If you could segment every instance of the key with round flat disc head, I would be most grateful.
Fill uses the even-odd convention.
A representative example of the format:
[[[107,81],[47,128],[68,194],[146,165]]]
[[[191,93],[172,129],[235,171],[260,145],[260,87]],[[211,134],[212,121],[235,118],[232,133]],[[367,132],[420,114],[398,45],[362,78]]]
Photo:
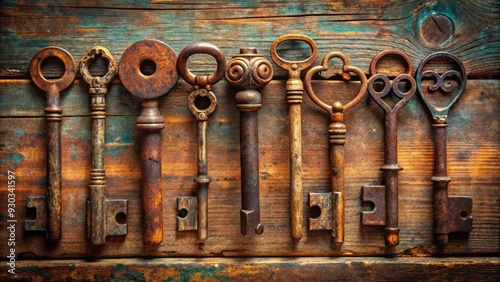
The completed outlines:
[[[289,76],[286,85],[286,96],[289,107],[290,130],[289,134],[290,152],[290,168],[291,196],[290,202],[291,216],[291,236],[294,242],[298,242],[302,237],[302,219],[303,215],[302,184],[302,166],[301,143],[301,107],[303,91],[304,90],[302,81],[300,77],[301,72],[309,67],[315,62],[317,55],[317,48],[315,43],[310,37],[299,34],[289,34],[277,38],[273,43],[270,50],[271,57],[275,64],[281,68],[288,71]],[[286,60],[280,57],[277,50],[278,46],[285,41],[302,41],[308,44],[311,49],[311,54],[307,59],[292,61]]]
[[[412,98],[416,90],[416,83],[412,76],[413,72],[413,65],[412,61],[407,54],[399,50],[387,50],[379,53],[372,60],[370,66],[370,72],[371,76],[368,82],[368,91],[372,98],[385,112],[385,145],[384,152],[385,158],[384,165],[380,168],[384,173],[385,186],[379,185],[369,185],[363,186],[363,201],[368,202],[373,202],[375,207],[373,211],[370,212],[362,211],[362,221],[364,225],[385,225],[385,245],[391,247],[399,244],[398,207],[398,172],[403,169],[397,162],[397,114],[400,108]],[[387,56],[395,56],[403,58],[407,65],[407,69],[406,73],[397,75],[392,83],[386,75],[381,73],[377,73],[376,67],[379,60]],[[391,93],[399,101],[391,107],[382,98]],[[410,86],[406,92],[400,91],[400,83],[408,82]],[[381,82],[383,86],[380,92],[375,84]]]
[[[217,46],[207,43],[194,43],[185,47],[179,54],[179,58],[177,64],[178,71],[182,78],[188,83],[195,86],[195,90],[188,97],[188,108],[198,121],[198,176],[193,179],[198,185],[197,197],[179,197],[177,203],[178,214],[177,221],[179,231],[198,230],[198,237],[202,242],[207,239],[208,231],[208,190],[211,179],[208,175],[207,142],[206,132],[208,116],[216,110],[217,100],[215,95],[211,90],[211,86],[218,82],[224,75],[226,68],[226,61],[223,53]],[[187,67],[187,62],[190,56],[196,54],[207,54],[215,58],[217,65],[216,71],[209,75],[198,76],[193,74]]]
[[[51,46],[40,50],[35,54],[30,63],[30,72],[33,82],[41,89],[46,92],[47,98],[47,105],[44,110],[47,123],[47,147],[48,151],[47,162],[47,193],[46,197],[40,196],[31,196],[27,198],[27,207],[36,209],[36,218],[33,220],[26,220],[24,226],[25,230],[32,231],[46,231],[47,239],[54,241],[60,240],[62,233],[61,227],[62,223],[62,216],[61,212],[62,208],[61,189],[62,176],[61,151],[61,123],[63,118],[60,103],[60,91],[62,91],[72,84],[75,78],[77,69],[76,63],[71,55],[65,50],[59,47]],[[65,68],[64,74],[59,79],[47,79],[42,73],[42,65],[45,59],[52,57],[60,59],[63,63]]]
[[[101,245],[105,243],[107,236],[116,235],[127,235],[127,229],[126,219],[128,202],[124,199],[112,199],[106,197],[106,178],[104,164],[105,127],[106,109],[106,95],[108,91],[107,87],[112,81],[117,72],[117,66],[112,54],[104,47],[100,46],[96,46],[91,48],[85,56],[81,59],[79,67],[81,76],[89,86],[89,92],[91,100],[90,106],[92,123],[92,149],[91,158],[90,181],[89,185],[90,191],[90,199],[87,203],[87,236],[92,245]],[[89,68],[92,62],[100,57],[108,62],[107,72],[102,76],[95,76],[91,74]],[[116,218],[121,219],[118,223]]]
[[[162,200],[162,189],[161,180],[162,176],[161,165],[161,131],[165,126],[164,119],[161,115],[158,108],[159,103],[158,98],[164,95],[172,89],[178,80],[178,75],[176,67],[177,56],[171,47],[158,40],[141,40],[130,45],[122,55],[119,65],[119,76],[122,84],[131,94],[143,100],[141,113],[137,120],[137,127],[141,132],[142,183],[142,190],[144,219],[143,242],[150,245],[159,245],[163,239]],[[155,64],[155,71],[151,74],[143,74],[140,66],[146,63]]]

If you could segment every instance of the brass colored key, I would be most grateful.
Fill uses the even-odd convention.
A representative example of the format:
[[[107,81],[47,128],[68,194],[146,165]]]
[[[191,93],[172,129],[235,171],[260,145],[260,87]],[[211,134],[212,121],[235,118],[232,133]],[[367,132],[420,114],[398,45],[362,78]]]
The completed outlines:
[[[116,63],[112,55],[106,48],[99,46],[95,46],[89,50],[87,54],[80,62],[80,73],[85,82],[89,84],[89,92],[91,99],[92,137],[92,152],[90,176],[90,201],[87,201],[87,236],[93,245],[99,245],[104,244],[106,240],[106,236],[119,235],[127,235],[127,223],[116,222],[116,219],[127,215],[127,208],[128,204],[127,200],[121,199],[108,199],[106,196],[106,180],[104,164],[105,125],[106,111],[106,101],[107,87],[113,79],[117,71]],[[108,60],[108,72],[103,76],[92,76],[89,70],[90,63],[99,57]]]
[[[386,50],[376,55],[372,60],[370,66],[370,72],[371,76],[368,82],[368,91],[373,99],[385,112],[385,164],[379,169],[384,172],[385,186],[377,185],[371,185],[363,186],[363,201],[374,203],[374,212],[362,211],[362,221],[364,225],[385,225],[385,244],[388,246],[395,246],[399,244],[398,207],[398,172],[403,169],[397,163],[397,113],[402,106],[411,99],[416,90],[415,80],[412,76],[413,72],[413,63],[406,53],[398,50]],[[387,55],[393,55],[401,57],[407,62],[407,73],[398,75],[393,81],[392,84],[387,76],[376,72],[376,67],[379,60]],[[391,88],[394,96],[400,100],[391,108],[382,98],[391,92]],[[409,82],[411,85],[407,92],[402,92],[399,88],[399,84],[405,81]],[[381,91],[377,91],[374,85],[377,82],[383,82],[383,87]]]
[[[217,101],[215,94],[211,90],[211,86],[218,82],[224,75],[226,67],[226,62],[223,52],[217,47],[208,43],[196,43],[186,46],[179,54],[179,58],[177,62],[177,69],[182,78],[188,83],[195,86],[195,90],[188,96],[188,108],[198,121],[198,175],[194,180],[198,185],[198,197],[178,197],[178,213],[177,222],[179,231],[190,230],[198,230],[198,236],[201,241],[207,240],[208,226],[208,189],[211,179],[208,175],[207,142],[206,132],[207,126],[207,121],[210,114],[216,109]],[[198,76],[191,73],[187,67],[187,59],[194,54],[208,54],[215,58],[217,63],[217,68],[215,72],[208,76]],[[208,99],[206,107],[197,106],[198,99]]]
[[[333,241],[337,248],[344,242],[344,202],[345,195],[344,191],[345,187],[344,174],[344,146],[346,139],[346,127],[343,122],[345,113],[360,102],[366,93],[367,87],[367,80],[365,74],[358,68],[350,66],[349,59],[342,52],[330,52],[324,58],[321,66],[317,66],[310,69],[305,76],[304,82],[306,90],[310,98],[320,107],[330,114],[331,122],[329,126],[330,139],[329,141],[331,145],[330,151],[331,171],[331,193],[309,193],[309,207],[317,206],[320,210],[320,214],[318,218],[309,218],[309,230],[332,230],[331,234]],[[333,58],[340,58],[343,62],[342,71],[338,74],[343,76],[345,80],[350,80],[350,73],[355,73],[360,80],[360,89],[357,94],[351,101],[344,105],[338,101],[334,102],[330,105],[323,102],[314,93],[311,83],[312,77],[315,73],[319,73],[328,70],[329,61]]]
[[[452,232],[471,232],[473,223],[472,212],[472,198],[463,196],[448,196],[448,185],[451,179],[447,174],[447,149],[446,128],[448,125],[448,112],[458,99],[465,89],[467,76],[465,69],[460,60],[451,54],[444,52],[439,52],[427,56],[420,64],[417,71],[416,80],[417,85],[420,95],[428,108],[432,116],[435,139],[435,174],[431,179],[434,185],[434,213],[434,232],[436,236],[436,240],[439,245],[446,245],[448,242],[448,234]],[[449,70],[444,73],[440,74],[433,70],[426,69],[426,64],[435,59],[446,59],[457,65],[460,71],[453,70]],[[430,80],[434,80],[434,84],[425,83]],[[458,81],[458,85],[454,85],[453,80]],[[439,102],[441,97],[447,100]],[[433,97],[438,99],[432,100]],[[427,79],[430,75],[431,79]]]
[[[134,43],[127,48],[121,58],[119,65],[119,76],[122,84],[131,94],[143,100],[141,113],[137,120],[137,127],[141,132],[142,180],[142,189],[144,220],[143,243],[151,245],[158,245],[163,241],[162,198],[162,188],[161,181],[162,177],[161,162],[161,131],[165,126],[164,119],[161,115],[158,108],[158,98],[164,95],[172,89],[178,80],[178,75],[176,67],[177,56],[171,47],[160,41],[146,39]],[[154,63],[156,69],[151,75],[142,73],[140,67],[146,62]]]
[[[264,228],[260,221],[259,184],[259,162],[258,139],[258,125],[257,112],[261,105],[261,95],[256,89],[261,87],[270,82],[273,76],[273,69],[270,63],[261,54],[257,54],[256,48],[241,48],[239,54],[233,56],[227,67],[226,80],[232,85],[245,88],[244,90],[238,92],[235,97],[236,102],[236,106],[240,111],[240,149],[241,159],[240,163],[241,169],[241,193],[242,207],[240,211],[241,231],[241,235],[246,235],[263,234]]]
[[[277,38],[273,43],[270,50],[271,57],[277,66],[288,71],[289,77],[286,83],[286,96],[289,107],[290,129],[289,137],[290,141],[290,161],[291,195],[290,203],[291,215],[291,237],[296,242],[302,238],[302,218],[303,214],[302,199],[302,165],[301,142],[301,107],[303,91],[303,84],[300,77],[301,71],[306,69],[313,64],[317,56],[317,49],[314,42],[310,37],[299,34],[289,34]],[[299,61],[289,61],[280,57],[277,52],[277,46],[286,41],[302,41],[306,43],[310,46],[312,53],[307,59]]]
[[[51,46],[40,50],[35,54],[30,63],[30,74],[34,83],[41,89],[47,93],[47,106],[44,110],[47,123],[48,143],[47,150],[47,192],[46,196],[30,196],[27,200],[27,208],[36,208],[36,218],[33,220],[26,220],[24,226],[25,230],[30,231],[46,231],[47,239],[54,241],[60,240],[62,233],[61,227],[62,223],[62,216],[61,211],[62,207],[61,192],[62,173],[61,156],[61,123],[63,118],[60,103],[60,91],[62,91],[72,84],[75,78],[77,69],[76,63],[71,55],[65,50],[59,47]],[[42,71],[42,62],[49,57],[54,57],[60,59],[63,63],[65,67],[65,71],[62,77],[57,79],[48,79],[43,76]]]

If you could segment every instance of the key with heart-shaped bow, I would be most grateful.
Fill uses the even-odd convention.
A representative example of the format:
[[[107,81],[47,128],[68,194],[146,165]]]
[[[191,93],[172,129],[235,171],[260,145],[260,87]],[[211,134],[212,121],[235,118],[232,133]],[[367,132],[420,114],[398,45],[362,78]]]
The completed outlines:
[[[417,86],[421,97],[429,110],[433,121],[435,149],[435,174],[431,179],[433,183],[434,199],[433,201],[434,231],[438,245],[444,245],[448,243],[448,234],[451,232],[472,232],[472,198],[463,196],[448,196],[448,185],[451,179],[447,174],[446,151],[447,144],[446,133],[446,128],[448,125],[448,112],[463,92],[466,84],[466,72],[464,67],[460,60],[451,54],[444,52],[438,52],[428,56],[422,60],[417,70],[416,79]],[[441,74],[431,69],[427,69],[426,65],[433,60],[439,60],[445,59],[458,66],[459,71],[455,70],[449,70]],[[441,98],[440,104],[431,98]],[[434,81],[433,84],[428,81]]]
[[[198,185],[197,197],[179,197],[177,200],[177,208],[178,210],[177,223],[179,231],[198,230],[198,238],[203,242],[207,239],[208,233],[208,190],[211,179],[208,175],[207,140],[207,121],[210,115],[215,111],[217,104],[217,100],[215,95],[211,90],[212,85],[216,84],[224,75],[226,70],[226,61],[223,53],[217,46],[207,43],[194,43],[185,47],[179,54],[177,65],[178,72],[185,81],[196,88],[188,97],[188,108],[198,121],[198,176],[193,179]],[[209,75],[194,75],[187,67],[187,62],[190,56],[195,54],[207,54],[215,58],[217,65],[216,71]]]
[[[412,76],[413,72],[413,65],[412,61],[406,53],[398,50],[386,50],[376,55],[372,60],[370,64],[370,72],[371,76],[368,82],[368,91],[373,99],[385,112],[385,146],[384,151],[385,159],[384,164],[380,169],[384,174],[385,185],[371,185],[363,186],[363,201],[374,203],[374,211],[362,211],[362,223],[365,225],[385,225],[385,244],[388,246],[395,246],[399,244],[398,207],[398,172],[403,169],[397,162],[397,114],[400,108],[411,99],[416,91],[416,83]],[[380,59],[389,55],[401,57],[406,61],[408,71],[404,74],[400,74],[393,80],[392,85],[389,79],[385,74],[377,73],[376,68]],[[382,98],[390,93],[394,94],[395,98],[400,100],[391,107]],[[407,92],[402,92],[400,88],[400,84],[406,82],[410,83]],[[383,86],[380,92],[376,86],[377,82],[382,82]]]
[[[311,66],[314,62],[317,56],[317,48],[315,43],[310,37],[299,34],[287,34],[276,39],[271,46],[270,53],[272,59],[276,65],[288,72],[288,79],[286,83],[286,96],[289,107],[290,130],[289,134],[290,154],[290,182],[291,190],[290,195],[291,225],[291,236],[294,242],[298,242],[302,237],[302,219],[303,215],[302,184],[302,165],[301,142],[301,108],[303,89],[303,83],[300,77],[301,72]],[[308,44],[311,49],[311,54],[307,59],[291,61],[286,60],[279,56],[277,49],[279,45],[286,41],[302,41]]]
[[[349,60],[346,55],[340,52],[330,52],[323,58],[322,65],[311,68],[306,74],[304,81],[305,88],[310,98],[320,107],[330,114],[331,122],[328,131],[330,133],[329,140],[330,146],[331,176],[331,192],[327,193],[309,193],[309,208],[318,207],[320,211],[318,218],[309,218],[309,230],[332,230],[331,235],[337,249],[344,243],[344,220],[345,216],[344,209],[345,188],[344,173],[344,146],[346,139],[346,127],[344,123],[344,114],[360,102],[366,93],[367,87],[367,79],[364,73],[357,67],[350,66]],[[356,74],[360,81],[360,88],[357,94],[352,100],[345,104],[337,100],[329,104],[325,103],[317,97],[312,87],[311,81],[314,74],[325,71],[329,69],[329,61],[333,58],[339,58],[343,64],[341,74],[347,81],[351,78],[350,73]]]

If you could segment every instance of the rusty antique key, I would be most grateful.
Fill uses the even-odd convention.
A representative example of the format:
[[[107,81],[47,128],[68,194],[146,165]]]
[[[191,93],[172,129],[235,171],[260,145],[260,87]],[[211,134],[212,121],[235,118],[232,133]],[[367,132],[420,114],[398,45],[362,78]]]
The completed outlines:
[[[207,240],[208,226],[208,189],[211,179],[208,175],[207,142],[206,130],[208,117],[216,108],[217,100],[215,95],[211,90],[211,86],[218,82],[224,75],[226,68],[226,61],[223,52],[217,47],[208,43],[194,43],[187,46],[179,53],[179,57],[177,63],[177,69],[182,78],[188,83],[195,86],[195,90],[188,96],[188,108],[198,121],[198,176],[193,179],[198,185],[197,197],[179,197],[177,203],[178,214],[177,221],[179,231],[198,230],[198,238],[202,241]],[[210,75],[199,76],[192,73],[187,67],[187,59],[194,54],[208,54],[215,58],[217,65],[216,71]]]
[[[176,67],[177,56],[171,47],[161,41],[145,39],[134,43],[127,48],[121,58],[119,65],[119,77],[125,88],[133,95],[143,100],[141,113],[137,120],[137,127],[141,134],[142,178],[142,195],[144,219],[143,243],[151,245],[159,245],[163,239],[162,196],[162,188],[161,181],[162,177],[161,162],[161,131],[165,126],[164,119],[161,115],[158,108],[159,103],[158,98],[170,91],[175,85],[178,80],[178,75]],[[156,70],[151,74],[144,74],[140,68],[145,64],[154,64]]]
[[[76,76],[77,66],[72,56],[65,50],[59,47],[51,46],[40,50],[35,54],[30,63],[30,74],[34,83],[41,89],[46,92],[47,104],[44,110],[47,123],[47,192],[46,196],[29,196],[27,199],[27,208],[36,208],[36,218],[33,220],[26,220],[24,224],[24,229],[28,231],[46,231],[47,239],[54,241],[60,240],[62,232],[61,228],[62,222],[62,216],[61,212],[62,208],[61,189],[62,176],[61,153],[61,123],[63,118],[60,103],[60,92],[72,84]],[[43,76],[42,71],[42,64],[44,60],[51,57],[59,58],[63,63],[65,67],[64,75],[57,79],[48,79]]]
[[[368,82],[368,91],[373,99],[385,112],[385,151],[384,149],[385,160],[384,165],[380,168],[384,173],[385,186],[377,185],[371,185],[363,186],[363,201],[374,203],[374,210],[370,212],[362,211],[362,223],[365,225],[385,225],[385,244],[388,246],[395,246],[399,244],[398,209],[398,172],[403,169],[397,162],[397,113],[402,106],[411,99],[416,90],[415,80],[412,76],[413,72],[413,63],[407,54],[398,50],[388,50],[378,53],[372,60],[370,66],[370,72],[371,76]],[[407,62],[407,73],[398,75],[391,83],[388,77],[384,74],[377,73],[376,68],[378,61],[382,58],[389,55],[402,57]],[[382,98],[391,92],[391,88],[393,94],[399,101],[391,108]],[[402,92],[399,87],[400,83],[405,81],[411,84],[407,92]],[[376,90],[375,82],[382,82],[383,84],[381,91]]]
[[[302,238],[302,218],[303,214],[302,197],[302,165],[301,142],[301,107],[303,91],[303,84],[300,77],[301,71],[311,66],[317,58],[317,50],[315,42],[309,37],[301,34],[289,34],[277,38],[273,43],[270,50],[271,57],[275,64],[281,68],[288,71],[289,76],[286,85],[286,96],[289,107],[290,130],[289,134],[290,152],[290,171],[291,197],[290,201],[291,217],[291,238],[296,242]],[[286,41],[303,41],[309,45],[312,53],[307,59],[299,61],[289,61],[282,58],[278,55],[277,46]]]
[[[448,125],[448,112],[458,99],[465,89],[466,83],[466,72],[464,67],[460,60],[451,54],[444,52],[439,52],[430,55],[423,59],[417,70],[416,81],[420,95],[428,108],[431,114],[433,122],[435,147],[435,174],[431,179],[433,183],[434,199],[434,232],[436,236],[436,240],[439,245],[444,245],[448,243],[448,234],[452,232],[471,232],[473,223],[472,212],[472,198],[464,196],[448,196],[448,185],[451,179],[447,174],[447,151],[446,128]],[[454,70],[449,70],[441,74],[426,68],[427,63],[435,59],[445,59],[457,65],[460,71]],[[433,85],[428,81],[434,81]]]
[[[259,184],[259,162],[258,139],[258,125],[257,112],[261,105],[261,95],[256,89],[261,87],[270,82],[273,76],[273,69],[270,63],[262,55],[257,53],[257,48],[240,48],[240,54],[233,55],[231,60],[227,66],[226,79],[229,83],[235,86],[245,88],[244,90],[238,92],[235,97],[236,102],[236,106],[240,112],[240,150],[241,182],[241,193],[242,207],[240,211],[241,234],[246,235],[263,234],[264,228],[260,221]]]
[[[80,60],[80,73],[85,82],[89,84],[89,93],[91,98],[92,138],[92,148],[90,178],[90,201],[87,201],[87,236],[93,245],[99,245],[104,244],[106,240],[106,236],[121,235],[127,235],[127,223],[118,223],[116,219],[127,215],[127,210],[128,202],[124,199],[110,199],[106,197],[106,180],[104,164],[105,125],[106,111],[106,101],[107,87],[113,79],[117,71],[116,63],[112,55],[105,47],[95,46],[90,49],[86,55]],[[106,74],[102,76],[92,76],[89,70],[90,63],[100,57],[108,61],[108,69]]]
[[[345,186],[344,175],[344,146],[346,139],[346,127],[343,122],[345,113],[360,102],[366,93],[367,87],[367,79],[365,75],[359,68],[350,66],[348,57],[340,52],[330,52],[324,58],[321,66],[317,66],[310,69],[306,74],[304,81],[305,88],[310,98],[320,107],[329,113],[331,120],[328,131],[331,145],[330,151],[331,171],[331,192],[327,193],[309,193],[309,207],[317,206],[320,210],[320,214],[318,218],[309,218],[309,230],[332,230],[331,234],[333,241],[337,248],[344,242],[344,203],[345,195],[344,190]],[[346,80],[350,80],[350,73],[355,73],[360,80],[360,89],[355,97],[345,105],[338,101],[333,102],[331,105],[323,102],[315,95],[311,84],[312,76],[316,73],[320,73],[329,69],[329,61],[333,58],[337,58],[341,59],[343,64],[342,70],[339,74]]]

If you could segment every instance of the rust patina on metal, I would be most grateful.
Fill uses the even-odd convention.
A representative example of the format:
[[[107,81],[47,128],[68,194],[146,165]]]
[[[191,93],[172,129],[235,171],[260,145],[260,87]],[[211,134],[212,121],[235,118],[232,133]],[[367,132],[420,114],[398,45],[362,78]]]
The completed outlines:
[[[448,234],[451,232],[471,232],[473,223],[472,212],[472,198],[463,196],[448,196],[448,185],[451,179],[447,174],[447,149],[446,128],[448,125],[448,113],[450,109],[455,103],[463,92],[466,85],[466,72],[464,67],[460,60],[451,54],[444,52],[438,52],[428,56],[422,60],[418,68],[416,76],[416,81],[419,93],[431,114],[433,122],[435,147],[435,175],[431,178],[434,188],[434,206],[433,210],[434,214],[434,232],[436,236],[436,240],[439,245],[446,245],[448,242]],[[449,70],[441,74],[438,73],[434,70],[428,70],[425,65],[434,59],[446,59],[457,65],[459,70]],[[439,94],[446,98],[445,105],[438,105],[431,99]],[[432,84],[424,83],[425,80],[435,82]]]
[[[241,195],[242,207],[240,211],[241,234],[250,236],[256,234],[263,234],[264,227],[260,220],[259,183],[259,162],[258,139],[258,119],[257,112],[261,105],[261,95],[256,89],[261,87],[270,82],[273,76],[273,69],[269,61],[264,58],[262,54],[258,54],[256,48],[250,47],[240,49],[240,54],[234,54],[227,67],[226,80],[231,84],[238,87],[244,88],[244,90],[238,92],[235,97],[237,109],[240,111],[240,155],[241,177]]]
[[[397,246],[399,242],[398,207],[398,172],[403,169],[397,162],[397,114],[400,108],[412,98],[416,90],[416,83],[412,76],[413,72],[413,65],[412,61],[406,53],[398,50],[388,50],[378,53],[372,60],[370,66],[370,72],[371,76],[368,82],[368,91],[373,99],[385,112],[385,146],[384,150],[385,158],[384,165],[380,168],[384,173],[385,186],[375,185],[371,185],[363,186],[363,200],[374,202],[374,211],[370,212],[362,211],[362,221],[364,225],[385,225],[385,244],[388,246]],[[389,55],[394,56],[398,56],[404,59],[407,65],[407,73],[398,75],[391,83],[388,77],[384,74],[377,73],[376,68],[378,61],[384,57]],[[382,98],[392,92],[399,101],[392,107],[387,104]],[[411,83],[406,92],[402,92],[399,87],[399,84],[405,82]],[[375,86],[375,82],[383,82],[383,88],[379,92]],[[383,213],[373,212],[379,209],[385,209],[385,218],[379,218]],[[381,205],[385,194],[385,207]],[[385,188],[385,192],[381,189]]]
[[[164,119],[161,115],[158,108],[158,98],[170,91],[175,85],[178,80],[178,75],[176,67],[177,56],[171,47],[159,40],[142,40],[134,43],[127,48],[121,58],[119,65],[119,76],[122,84],[131,94],[143,100],[141,113],[137,120],[137,127],[141,132],[142,181],[142,188],[144,219],[143,243],[150,245],[159,245],[163,240],[162,197],[162,188],[161,181],[162,177],[161,162],[161,131],[165,126]],[[152,62],[156,68],[153,74],[144,74],[141,70],[141,65],[146,62]]]
[[[81,59],[79,67],[80,73],[85,82],[89,85],[89,92],[91,100],[90,105],[91,109],[90,113],[92,121],[92,148],[90,178],[89,189],[90,187],[90,201],[87,201],[87,236],[93,245],[100,245],[104,244],[106,240],[106,236],[119,235],[127,235],[127,226],[126,222],[117,222],[116,218],[122,218],[126,221],[125,217],[128,212],[128,202],[124,199],[108,199],[106,196],[106,178],[104,164],[105,127],[106,109],[106,95],[108,91],[107,86],[110,84],[117,72],[117,65],[112,55],[105,47],[95,46],[90,49],[86,55]],[[90,73],[89,68],[90,64],[99,57],[105,59],[108,63],[107,73],[102,76],[94,76]]]
[[[345,216],[344,209],[345,194],[344,163],[344,147],[347,129],[344,123],[344,114],[360,102],[367,92],[367,79],[365,75],[359,68],[350,66],[349,60],[346,55],[340,52],[330,52],[322,59],[322,65],[311,68],[306,74],[304,81],[305,88],[309,96],[313,102],[330,114],[331,122],[328,129],[331,147],[330,148],[331,174],[331,193],[309,193],[309,207],[317,206],[320,210],[320,214],[318,218],[309,218],[309,230],[332,230],[331,235],[336,248],[339,249],[344,241],[344,220]],[[360,80],[360,89],[355,97],[346,104],[336,101],[331,104],[326,104],[317,97],[313,90],[311,82],[314,74],[328,70],[329,66],[329,61],[333,58],[339,58],[343,61],[342,70],[338,75],[342,75],[345,80],[350,80],[350,73],[354,73]]]
[[[61,228],[62,222],[61,184],[62,178],[61,149],[61,123],[63,118],[60,103],[60,91],[62,91],[72,84],[76,76],[77,66],[75,61],[71,55],[65,50],[59,47],[51,46],[41,49],[35,54],[30,63],[30,74],[33,81],[39,88],[46,92],[47,104],[44,110],[47,123],[47,192],[46,196],[31,196],[27,198],[27,208],[36,208],[36,218],[33,220],[26,220],[24,224],[25,231],[46,231],[46,236],[48,240],[57,241],[61,239],[62,232]],[[42,64],[44,60],[51,57],[55,57],[62,61],[65,67],[64,74],[59,79],[46,79],[42,73]]]
[[[301,107],[303,91],[303,84],[300,76],[301,72],[311,66],[317,58],[317,48],[315,43],[310,37],[299,34],[289,34],[277,38],[273,43],[270,49],[270,55],[275,64],[281,68],[288,71],[289,76],[286,85],[286,96],[289,107],[290,130],[289,134],[290,150],[290,171],[291,193],[290,205],[291,213],[291,237],[297,243],[302,237],[302,218],[303,214],[302,193],[302,164],[301,141]],[[302,41],[308,44],[311,49],[311,54],[306,60],[289,61],[282,58],[278,55],[277,46],[286,41]]]
[[[217,46],[207,43],[196,43],[186,46],[179,54],[179,58],[177,62],[177,68],[179,73],[184,80],[195,87],[195,91],[190,94],[188,98],[188,108],[198,121],[198,176],[193,179],[198,185],[197,198],[193,197],[179,197],[177,206],[178,212],[177,222],[179,231],[188,230],[198,230],[198,238],[202,241],[207,240],[208,228],[208,190],[211,179],[208,175],[207,142],[207,138],[206,134],[208,117],[216,109],[217,101],[215,94],[211,90],[211,86],[218,82],[224,75],[226,68],[226,61],[223,53]],[[207,54],[215,58],[217,65],[216,71],[210,75],[205,75],[201,76],[195,75],[187,68],[187,59],[194,54]]]

